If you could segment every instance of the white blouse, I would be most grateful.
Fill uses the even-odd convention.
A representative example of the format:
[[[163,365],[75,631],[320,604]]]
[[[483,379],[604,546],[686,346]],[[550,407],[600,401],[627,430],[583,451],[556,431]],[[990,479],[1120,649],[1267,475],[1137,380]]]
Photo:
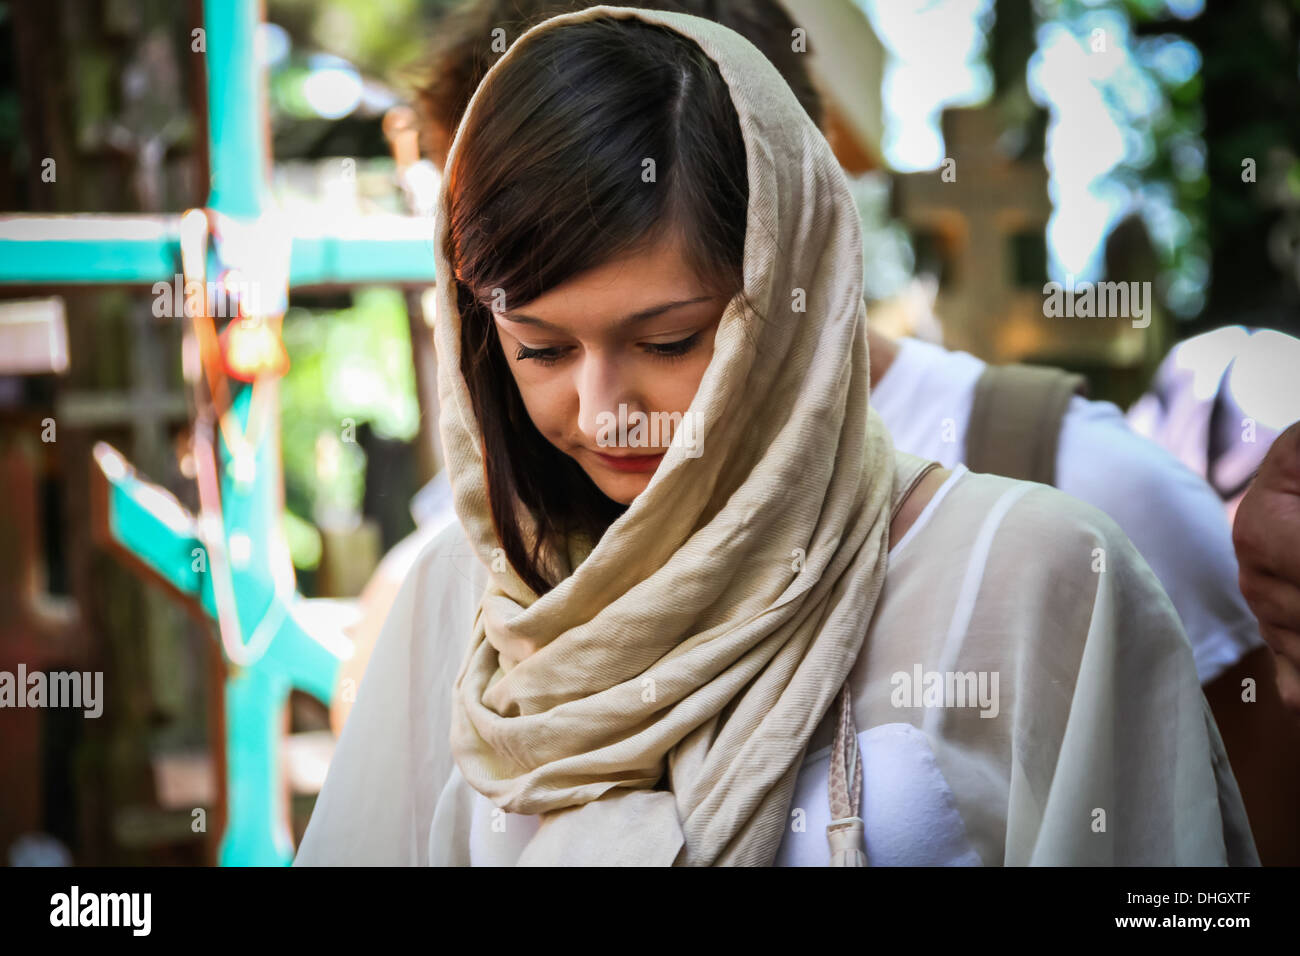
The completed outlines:
[[[1237,788],[1173,605],[1127,537],[1101,512],[1046,486],[968,472],[958,465],[890,553],[887,577],[849,683],[862,758],[864,840],[869,865],[1258,865],[1258,859]],[[415,562],[376,644],[294,865],[512,865],[538,826],[538,818],[504,812],[466,784],[449,751],[450,689],[457,675],[487,574],[456,523],[437,534]],[[812,738],[792,796],[789,824],[775,864],[823,866],[829,862],[828,758],[837,714],[834,707]]]

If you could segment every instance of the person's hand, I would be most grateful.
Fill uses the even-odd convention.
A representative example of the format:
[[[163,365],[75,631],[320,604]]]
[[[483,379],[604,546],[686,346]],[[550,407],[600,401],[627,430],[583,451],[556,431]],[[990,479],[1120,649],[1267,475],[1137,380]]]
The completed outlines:
[[[1239,586],[1260,624],[1262,637],[1274,653],[1279,694],[1287,709],[1300,715],[1300,422],[1295,423],[1276,439],[1260,467],[1257,477],[1238,508],[1233,527],[1233,538],[1239,564]]]

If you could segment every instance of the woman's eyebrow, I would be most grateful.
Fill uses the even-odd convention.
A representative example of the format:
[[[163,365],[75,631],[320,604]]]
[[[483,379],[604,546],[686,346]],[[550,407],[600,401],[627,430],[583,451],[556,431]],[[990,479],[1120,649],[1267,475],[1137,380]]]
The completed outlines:
[[[713,296],[706,295],[690,299],[672,301],[643,309],[622,318],[617,323],[619,327],[626,327],[680,307],[710,300]],[[558,331],[563,331],[558,327],[539,318],[520,313],[511,313],[507,312],[497,314],[513,322],[541,327]]]

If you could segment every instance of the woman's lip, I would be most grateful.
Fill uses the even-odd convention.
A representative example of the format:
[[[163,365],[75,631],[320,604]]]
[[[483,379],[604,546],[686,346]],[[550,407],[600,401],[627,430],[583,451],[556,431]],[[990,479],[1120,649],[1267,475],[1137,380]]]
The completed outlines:
[[[593,452],[604,464],[616,470],[628,472],[640,472],[653,471],[662,459],[664,454],[614,456],[598,452]]]

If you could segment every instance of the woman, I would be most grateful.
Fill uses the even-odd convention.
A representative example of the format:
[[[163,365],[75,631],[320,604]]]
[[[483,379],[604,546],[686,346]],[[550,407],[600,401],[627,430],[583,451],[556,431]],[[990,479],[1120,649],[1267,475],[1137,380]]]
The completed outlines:
[[[403,587],[374,652],[296,863],[767,865],[1257,863],[1241,802],[1174,610],[1145,564],[1109,518],[1044,486],[942,468],[896,452],[869,402],[860,226],[842,174],[823,138],[769,62],[739,35],[701,18],[602,6],[548,20],[521,36],[476,91],[450,150],[434,241],[441,284],[437,326],[442,435],[460,526],[434,540]],[[671,440],[631,424],[638,414],[677,423]]]

